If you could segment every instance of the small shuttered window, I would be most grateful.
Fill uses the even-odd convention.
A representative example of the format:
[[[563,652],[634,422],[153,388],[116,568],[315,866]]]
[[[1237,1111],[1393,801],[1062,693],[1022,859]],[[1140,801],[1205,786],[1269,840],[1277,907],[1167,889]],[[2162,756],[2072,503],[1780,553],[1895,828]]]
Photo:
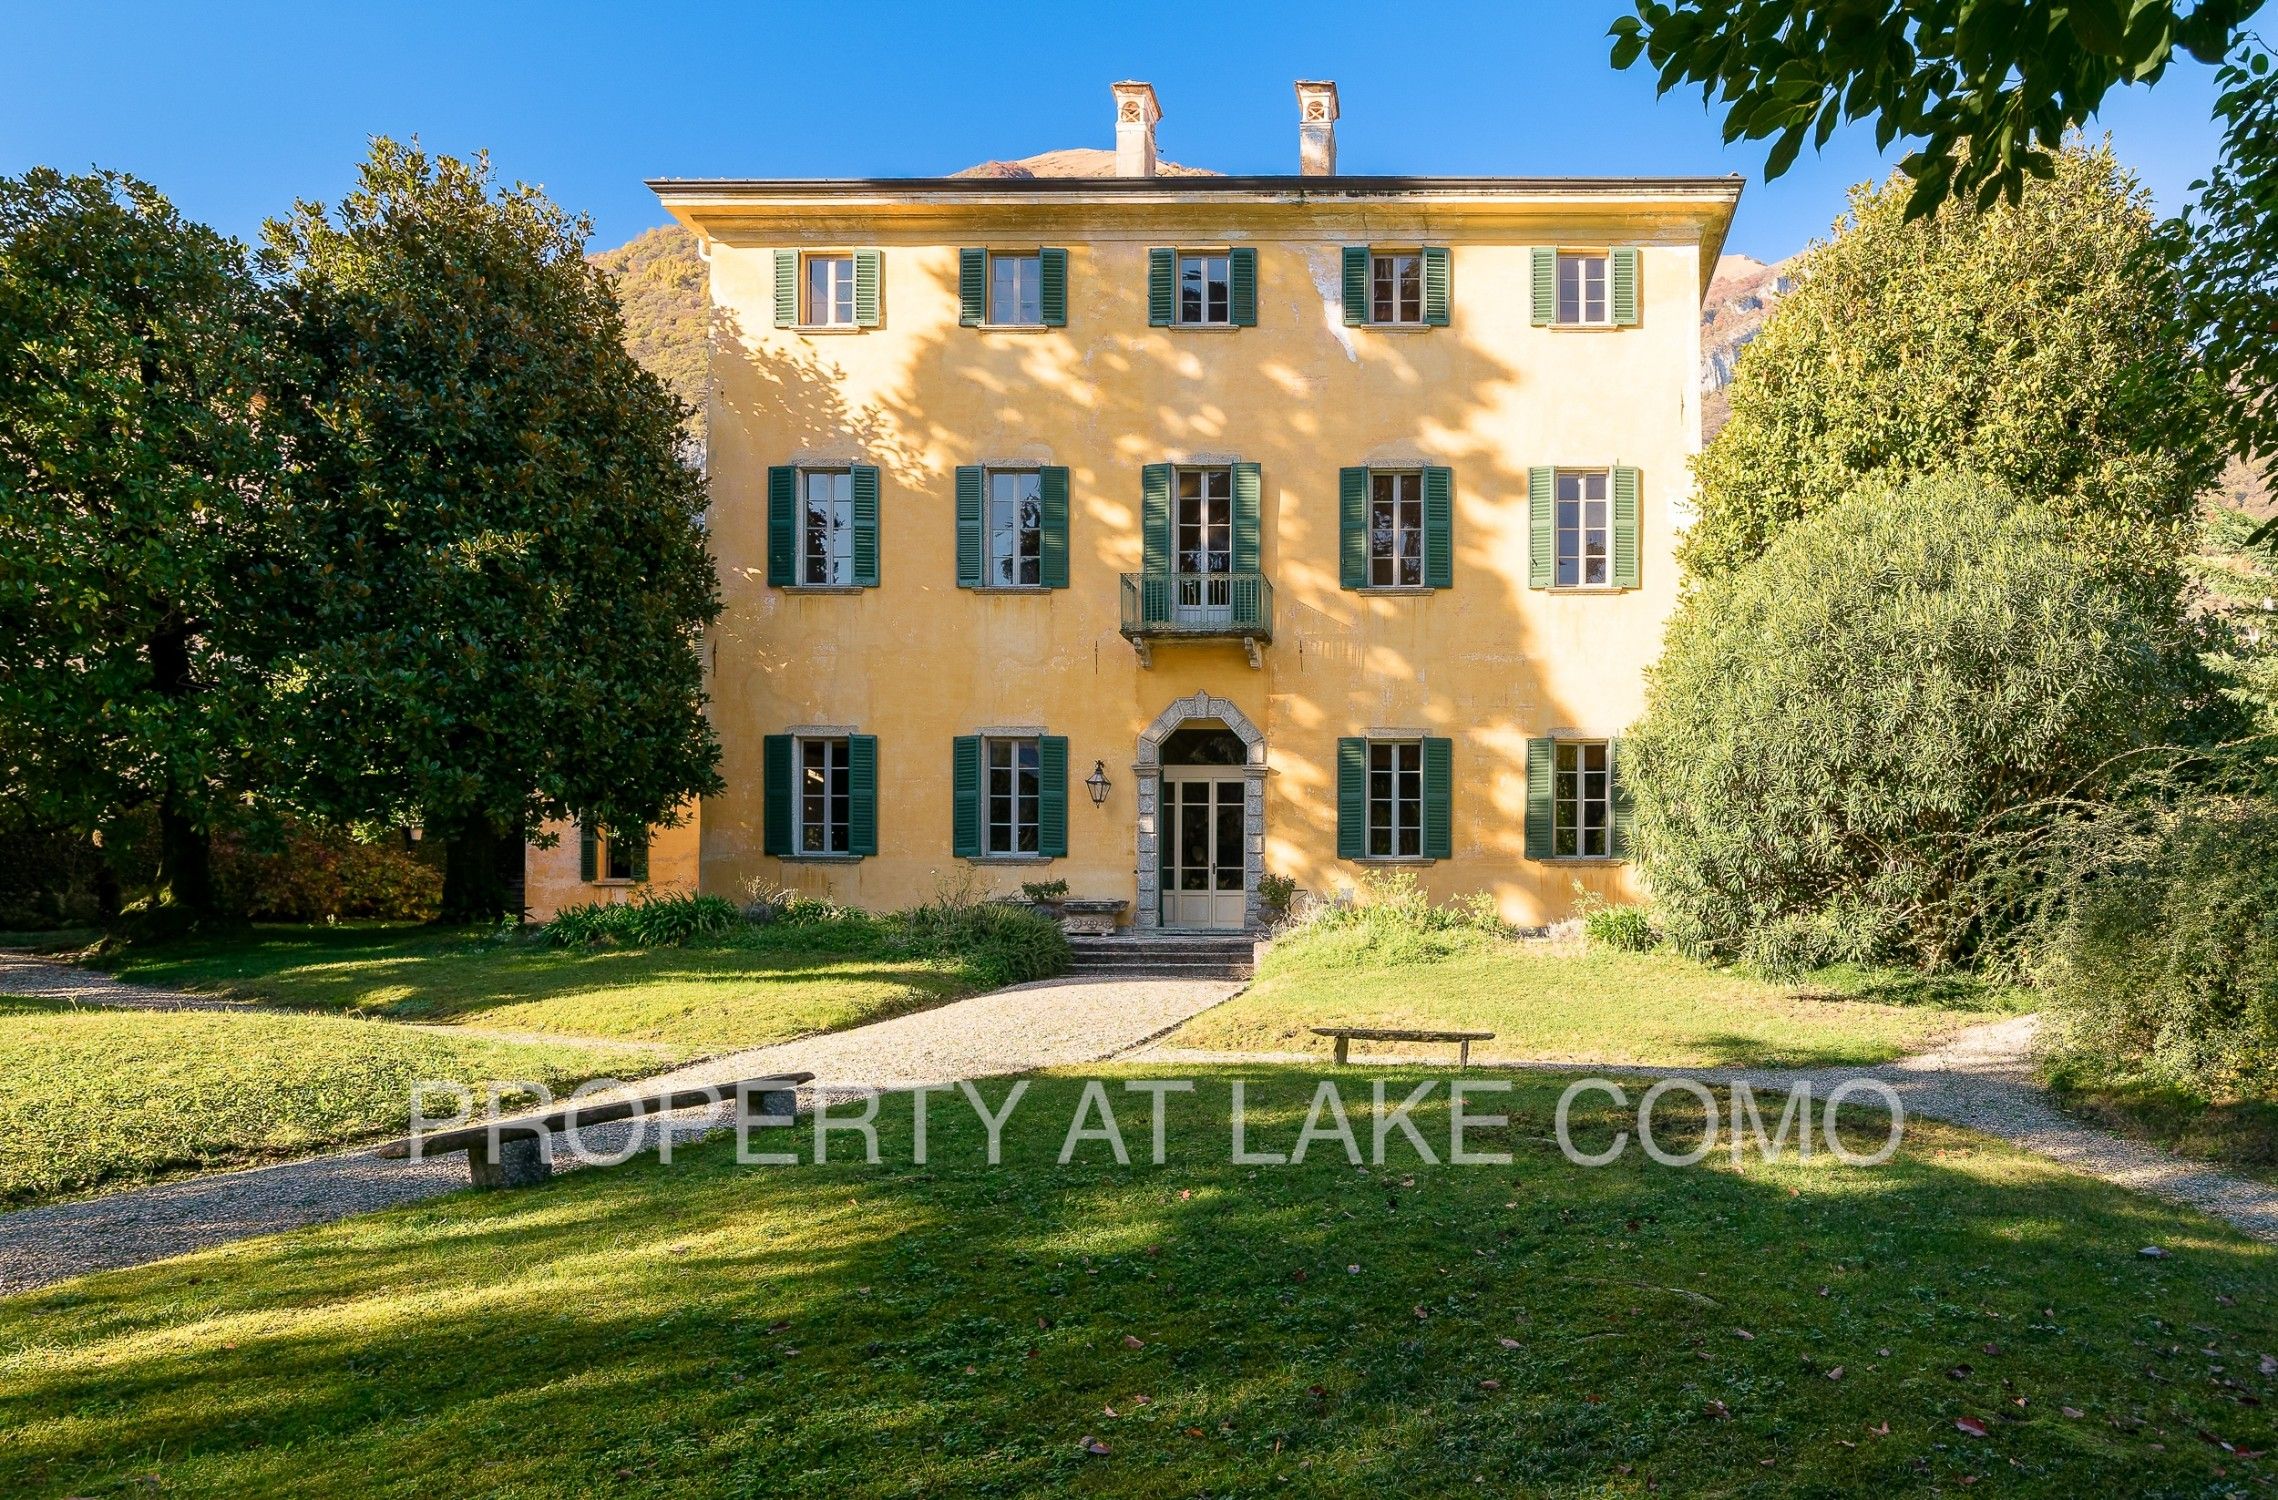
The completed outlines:
[[[778,858],[863,857],[877,853],[877,743],[875,735],[768,735],[763,738],[762,773],[762,852]]]
[[[1341,737],[1338,743],[1338,852],[1341,859],[1444,859],[1452,856],[1452,740],[1428,736],[1416,738]]]
[[[1446,327],[1450,320],[1450,259],[1446,247],[1399,249],[1349,245],[1343,249],[1342,282],[1344,323],[1351,326],[1414,327]]]
[[[878,327],[882,317],[882,251],[871,249],[851,251],[803,252],[795,250],[777,250],[774,259],[774,324],[780,328],[827,329],[833,328],[862,329]]]
[[[1069,476],[1066,467],[1014,468],[960,466],[955,474],[957,583],[961,588],[1064,588],[1068,586]]]
[[[952,850],[960,858],[1059,858],[1067,854],[1067,783],[1068,749],[1066,737],[1045,735],[956,736],[952,746]]]
[[[1340,582],[1344,588],[1446,588],[1452,586],[1453,470],[1437,465],[1418,469],[1347,468],[1340,471]]]
[[[1530,860],[1628,858],[1631,823],[1631,799],[1623,782],[1619,739],[1568,739],[1534,738],[1527,742],[1525,853]]]
[[[1531,320],[1536,326],[1627,327],[1639,324],[1641,256],[1637,247],[1621,247],[1599,251],[1564,251],[1551,247],[1536,247],[1531,253]]]
[[[1529,587],[1535,589],[1560,588],[1626,590],[1640,587],[1640,471],[1633,467],[1575,470],[1538,466],[1529,470]]]
[[[768,581],[771,587],[876,587],[879,579],[880,473],[874,465],[857,465],[838,467],[771,466],[768,472]]]
[[[965,247],[959,255],[959,304],[961,325],[1018,328],[1062,327],[1066,324],[1068,252],[1060,247],[1031,250],[994,250]]]

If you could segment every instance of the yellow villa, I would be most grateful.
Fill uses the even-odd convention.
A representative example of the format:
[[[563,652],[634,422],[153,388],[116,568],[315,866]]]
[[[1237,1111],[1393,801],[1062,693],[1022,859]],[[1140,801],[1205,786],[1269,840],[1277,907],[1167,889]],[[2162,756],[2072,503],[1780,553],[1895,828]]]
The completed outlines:
[[[1297,175],[1212,176],[1157,159],[1154,90],[1115,84],[1116,145],[933,179],[656,181],[663,205],[698,237],[710,273],[710,530],[727,607],[705,647],[727,789],[686,826],[654,834],[646,879],[733,896],[770,884],[877,909],[911,904],[970,877],[986,892],[1064,880],[1072,897],[1121,903],[1133,929],[1230,930],[1256,926],[1266,876],[1330,897],[1376,870],[1410,870],[1435,897],[1486,890],[1514,924],[1559,920],[1582,892],[1629,896],[1621,751],[1679,583],[1671,558],[1699,439],[1699,305],[1740,192],[1737,178],[1542,179],[1337,176],[1335,84],[1299,82]],[[632,865],[574,834],[531,856],[534,909],[634,885]]]

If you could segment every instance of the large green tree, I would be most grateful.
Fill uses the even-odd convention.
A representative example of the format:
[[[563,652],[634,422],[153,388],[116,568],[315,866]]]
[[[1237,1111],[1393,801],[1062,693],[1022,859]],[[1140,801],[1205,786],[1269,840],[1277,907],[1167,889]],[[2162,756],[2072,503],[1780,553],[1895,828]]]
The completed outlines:
[[[1700,515],[1682,543],[1682,559],[1694,575],[1728,571],[1759,555],[1778,531],[1844,495],[1866,477],[1967,468],[2044,502],[2064,516],[2080,545],[2126,576],[2173,597],[2173,566],[2192,530],[2197,498],[2220,468],[2209,389],[2177,311],[2176,285],[2151,247],[2155,226],[2148,200],[2106,147],[2072,146],[2014,203],[1947,203],[1929,219],[1908,221],[1909,182],[1856,189],[1834,235],[1801,258],[1796,289],[1745,353],[1730,393],[1731,419],[1697,461]]]
[[[184,218],[150,185],[111,172],[71,177],[44,168],[0,183],[0,783],[13,819],[99,832],[138,810],[156,818],[161,896],[194,917],[214,908],[209,836],[216,822],[264,789],[276,775],[273,682],[293,643],[284,583],[299,574],[303,540],[285,484],[277,406],[268,394],[283,346],[279,304],[253,272],[244,247]]]
[[[502,874],[541,819],[575,814],[626,832],[669,818],[686,798],[715,789],[717,746],[704,716],[697,634],[718,613],[717,587],[702,533],[703,480],[681,455],[682,404],[630,357],[607,277],[583,259],[588,226],[527,185],[496,186],[486,159],[460,161],[382,139],[375,142],[354,190],[335,208],[306,202],[267,230],[272,265],[288,277],[310,375],[302,404],[306,465],[324,560],[308,586],[315,645],[297,693],[301,801],[330,815],[418,822],[446,841],[445,918],[483,918],[504,908]]]

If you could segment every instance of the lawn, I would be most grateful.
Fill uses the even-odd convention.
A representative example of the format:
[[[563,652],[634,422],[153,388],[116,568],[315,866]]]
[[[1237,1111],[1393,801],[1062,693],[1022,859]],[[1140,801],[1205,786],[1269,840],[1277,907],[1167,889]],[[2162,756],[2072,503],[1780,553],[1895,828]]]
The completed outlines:
[[[689,1057],[763,1045],[875,1021],[970,994],[984,986],[957,961],[898,957],[829,946],[829,935],[757,930],[736,946],[585,951],[551,949],[530,938],[418,928],[291,928],[258,928],[246,935],[132,946],[112,963],[120,977],[134,982],[237,996],[271,1004],[525,1032],[652,1042]]]
[[[507,1042],[341,1017],[265,1013],[143,1012],[74,1008],[65,1003],[0,996],[0,1206],[9,1208],[195,1171],[283,1159],[407,1129],[412,1084],[421,1080],[457,1081],[479,1088],[492,1080],[537,1082],[560,1092],[591,1076],[639,1076],[663,1065],[661,1051]]]
[[[2089,1056],[2060,1054],[2046,1061],[2046,1081],[2056,1104],[2095,1126],[2151,1142],[2180,1155],[2213,1162],[2268,1183],[2278,1184],[2278,1102],[2242,1096],[2216,1098],[2141,1070],[2134,1070]]]
[[[1795,984],[1776,983],[1659,952],[1578,951],[1465,931],[1403,935],[1391,946],[1365,926],[1298,935],[1278,943],[1261,963],[1255,984],[1236,1000],[1198,1016],[1172,1038],[1171,1045],[1246,1051],[1328,1051],[1330,1044],[1308,1029],[1323,1024],[1491,1030],[1497,1039],[1475,1049],[1479,1054],[1517,1058],[1647,1064],[1809,1066],[1874,1064],[1923,1049],[1960,1028],[2031,1007],[2019,995],[1962,978],[1932,980],[1892,971],[1831,970]]]
[[[1910,1122],[1907,1148],[1886,1167],[1777,1163],[1573,1168],[1545,1144],[1559,1086],[1534,1074],[1471,1111],[1511,1110],[1509,1128],[1472,1131],[1472,1149],[1513,1151],[1510,1166],[1422,1166],[1396,1136],[1387,1167],[1358,1171],[1327,1146],[1291,1168],[1229,1165],[1223,1070],[1169,1101],[1169,1166],[1148,1166],[1144,1101],[1116,1089],[1136,1165],[1119,1169],[1097,1143],[1054,1165],[1077,1100],[1075,1080],[1045,1078],[1018,1105],[994,1169],[971,1111],[955,1096],[932,1103],[927,1166],[911,1165],[907,1103],[888,1101],[879,1167],[845,1148],[831,1165],[738,1169],[726,1142],[514,1194],[463,1195],[0,1301],[0,1491],[14,1495],[580,1496],[1513,1493],[1565,1496],[1977,1491],[2010,1495],[2261,1493],[2277,1438],[2277,1253],[2200,1219],[1935,1123]],[[1289,1148],[1312,1085],[1292,1072],[1258,1069],[1251,1078],[1251,1147]],[[1620,1122],[1583,1106],[1576,1133],[1594,1147]],[[1438,1094],[1416,1116],[1427,1140],[1448,1139]]]

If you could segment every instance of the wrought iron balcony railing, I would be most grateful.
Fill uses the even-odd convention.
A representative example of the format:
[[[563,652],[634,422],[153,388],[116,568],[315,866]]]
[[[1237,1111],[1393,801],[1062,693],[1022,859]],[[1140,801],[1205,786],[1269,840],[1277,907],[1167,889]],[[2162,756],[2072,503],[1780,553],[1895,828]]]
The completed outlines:
[[[1121,574],[1121,633],[1132,640],[1190,637],[1271,641],[1274,594],[1265,575],[1253,572],[1194,574],[1141,572]]]

